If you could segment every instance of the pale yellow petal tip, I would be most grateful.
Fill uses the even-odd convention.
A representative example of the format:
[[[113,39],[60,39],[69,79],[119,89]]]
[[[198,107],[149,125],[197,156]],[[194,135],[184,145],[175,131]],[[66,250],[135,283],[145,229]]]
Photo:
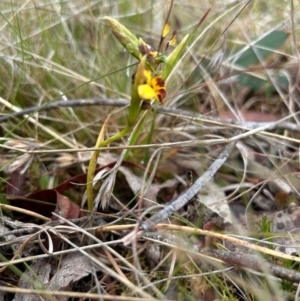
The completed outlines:
[[[172,36],[168,43],[170,44],[168,45],[174,46],[177,42],[176,36],[176,32],[175,31],[172,35]]]
[[[170,22],[167,22],[164,27],[162,35],[163,38],[165,38],[169,32],[170,28]]]

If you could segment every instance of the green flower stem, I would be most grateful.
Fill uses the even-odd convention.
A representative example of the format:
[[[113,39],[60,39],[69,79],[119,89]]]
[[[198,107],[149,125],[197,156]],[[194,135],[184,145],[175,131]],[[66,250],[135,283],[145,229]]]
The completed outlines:
[[[146,115],[149,112],[145,112],[141,117],[140,120],[135,128],[135,129],[131,135],[131,138],[129,142],[129,145],[135,145],[137,141],[140,136],[142,129],[144,129],[144,123]],[[124,160],[127,160],[129,156],[132,151],[132,149],[127,149],[127,150],[124,156]]]
[[[90,159],[87,175],[87,198],[88,210],[91,211],[93,210],[94,193],[93,192],[93,181],[99,155],[100,155],[100,150],[94,150],[92,154],[91,161]],[[105,132],[101,130],[98,137],[96,145],[97,148],[104,147],[115,141],[120,139],[126,135],[132,128],[132,126],[128,125],[122,130],[122,131],[109,138],[104,141],[103,140],[103,132]]]
[[[131,100],[129,109],[128,120],[128,126],[133,126],[135,123],[137,119],[140,114],[141,110],[140,106],[141,102],[141,98],[139,97],[138,90],[138,86],[143,83],[144,79],[144,75],[145,63],[146,58],[144,57],[143,57],[138,65],[132,90]]]
[[[144,75],[145,57],[143,57],[139,63],[135,77],[134,83],[132,91],[131,100],[127,122],[127,126],[120,132],[104,141],[103,140],[106,124],[109,118],[105,122],[98,136],[96,144],[96,148],[104,147],[111,143],[124,137],[127,133],[131,131],[137,120],[139,116],[141,111],[140,104],[141,100],[138,94],[138,86],[142,83],[144,79]],[[87,176],[87,198],[88,210],[92,211],[94,206],[93,205],[94,198],[93,189],[93,181],[97,163],[97,160],[100,154],[100,150],[95,150],[92,154],[88,169]]]
[[[153,135],[155,130],[156,123],[157,107],[155,107],[155,108],[152,115],[152,119],[150,131],[147,138],[146,144],[151,144]],[[144,155],[143,162],[147,162],[148,161],[149,153],[149,148],[146,148]]]

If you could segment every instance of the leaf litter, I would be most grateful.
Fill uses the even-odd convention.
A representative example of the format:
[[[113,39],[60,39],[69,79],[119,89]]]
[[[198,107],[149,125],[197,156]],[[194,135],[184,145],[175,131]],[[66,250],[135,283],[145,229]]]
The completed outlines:
[[[272,242],[276,251],[294,255],[298,250],[299,244],[294,237],[300,226],[300,218],[299,207],[295,203],[298,199],[293,195],[294,187],[289,185],[285,180],[276,176],[260,163],[250,157],[246,176],[250,176],[250,182],[256,173],[262,180],[272,175],[275,179],[269,178],[268,187],[272,186],[268,198],[273,196],[272,205],[267,211],[251,209],[248,213],[245,207],[243,214],[236,215],[234,207],[238,204],[228,202],[228,194],[225,189],[213,182],[209,182],[196,196],[199,208],[192,208],[197,212],[196,219],[201,218],[202,228],[213,231],[224,231],[249,238],[248,233],[261,233],[262,220],[270,224],[268,231],[274,235]],[[72,290],[74,283],[98,271],[101,275],[101,269],[90,262],[89,258],[77,252],[73,252],[63,256],[59,263],[45,258],[38,259],[31,264],[30,269],[18,280],[18,288],[42,289],[59,291]],[[62,224],[59,217],[84,225],[88,221],[88,216],[84,217],[79,207],[68,198],[60,194],[55,188],[42,190],[29,194],[26,198],[41,201],[46,201],[55,204],[56,208],[45,212],[44,206],[26,206],[26,201],[17,206],[47,216],[51,216],[51,211],[57,214],[52,218],[51,227],[58,227]],[[155,200],[160,199],[167,205],[168,201],[176,199],[186,188],[185,177],[177,177],[157,183],[155,178],[144,191],[142,205],[143,211],[154,206]],[[138,196],[142,188],[145,184],[143,171],[139,176],[131,167],[120,166],[116,190],[129,190],[131,197]],[[140,213],[137,207],[125,204],[131,199],[121,199],[122,207],[115,207],[113,200],[123,195],[112,197],[112,213],[104,213],[100,218],[108,227],[114,219],[121,220],[125,219],[125,224],[131,221],[126,222],[126,216],[138,217]],[[16,240],[17,236],[9,236],[13,224],[14,229],[26,228],[30,233],[35,233],[37,229],[32,224],[9,222],[4,218],[7,225],[3,230],[7,237],[14,245],[15,251],[18,247]],[[150,245],[144,253],[146,261],[158,264],[165,256],[162,246],[158,246],[154,249]],[[198,249],[206,249],[218,244],[218,240],[195,240],[178,234],[184,241],[183,245],[196,244]],[[20,256],[38,256],[34,253],[40,253],[36,238],[32,237],[27,243],[26,247],[29,251]],[[284,193],[295,201],[288,203],[286,198],[283,205],[284,209],[279,210],[276,204],[276,194],[280,192]],[[57,232],[67,236],[76,234],[74,238],[80,245],[84,241],[82,236],[77,234],[75,228],[64,233],[63,228]],[[180,224],[186,220],[189,224],[198,224],[196,220],[189,216],[189,210],[183,209],[178,213],[184,217]],[[54,253],[60,249],[61,239],[53,238],[53,232],[49,230],[54,244]],[[244,247],[237,244],[225,245],[235,252],[245,252]],[[202,291],[196,293],[202,295],[209,294],[210,288],[201,280]],[[38,296],[29,295],[24,299],[21,294],[16,294],[14,300],[34,300]],[[101,226],[97,236],[103,241],[107,241],[107,235],[101,232]],[[183,273],[196,273],[193,267],[185,267]],[[195,287],[196,282],[186,281],[189,286]],[[46,231],[48,223],[39,225]],[[66,296],[54,300],[69,300]],[[35,248],[30,250],[29,245],[35,243]],[[168,242],[168,237],[158,239]],[[97,257],[100,251],[103,247],[98,246]],[[76,184],[76,177],[69,180]],[[73,187],[65,184],[57,187]],[[159,207],[151,213],[159,212]],[[114,234],[120,237],[121,231]],[[119,246],[121,254],[124,247]],[[263,197],[261,203],[265,202],[266,197]],[[247,152],[251,151],[251,147],[247,147]],[[167,288],[166,295],[171,294]],[[143,241],[139,248],[143,249]],[[262,246],[268,245],[261,241]],[[254,182],[250,187],[256,187]],[[31,278],[31,284],[27,280]],[[178,223],[176,219],[172,222]],[[109,263],[107,259],[103,262]],[[290,237],[285,236],[290,233]],[[195,291],[191,290],[195,296]]]

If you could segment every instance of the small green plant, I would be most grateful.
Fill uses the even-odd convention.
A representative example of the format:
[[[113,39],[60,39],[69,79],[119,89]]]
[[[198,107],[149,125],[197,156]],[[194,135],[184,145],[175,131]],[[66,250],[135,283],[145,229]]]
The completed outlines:
[[[273,238],[271,233],[272,231],[271,226],[272,228],[272,221],[268,220],[267,216],[265,215],[263,215],[261,219],[261,222],[257,224],[261,230],[261,231],[266,238],[268,242],[272,243],[273,242]],[[269,258],[271,259],[273,258],[266,254],[264,256],[265,259]],[[268,247],[274,249],[273,245],[271,243]]]
[[[261,224],[260,222],[259,226],[261,229],[262,233],[266,234],[271,233],[271,228],[272,222],[268,220],[268,219],[266,215],[263,215],[261,220]]]

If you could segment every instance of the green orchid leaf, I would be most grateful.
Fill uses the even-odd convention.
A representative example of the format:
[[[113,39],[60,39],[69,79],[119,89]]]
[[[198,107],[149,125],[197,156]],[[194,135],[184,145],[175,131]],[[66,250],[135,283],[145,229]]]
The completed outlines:
[[[270,32],[254,42],[253,45],[247,45],[237,53],[234,57],[229,60],[235,65],[246,68],[252,65],[258,64],[260,61],[260,59],[264,59],[282,46],[286,40],[288,38],[289,34],[283,31],[273,30],[275,31]]]
[[[242,74],[238,76],[238,82],[243,85],[246,86],[255,91],[257,91],[261,89],[264,89],[265,93],[269,94],[272,93],[276,92],[276,90],[272,83],[268,81],[254,76],[249,74]],[[276,77],[276,83],[282,87],[287,88],[288,86],[288,81],[286,77],[284,76],[278,76],[280,77]]]
[[[165,65],[162,72],[162,77],[165,81],[166,80],[178,61],[181,57],[181,56],[187,45],[190,39],[189,38],[190,35],[186,35],[181,42],[177,46],[165,59]]]

